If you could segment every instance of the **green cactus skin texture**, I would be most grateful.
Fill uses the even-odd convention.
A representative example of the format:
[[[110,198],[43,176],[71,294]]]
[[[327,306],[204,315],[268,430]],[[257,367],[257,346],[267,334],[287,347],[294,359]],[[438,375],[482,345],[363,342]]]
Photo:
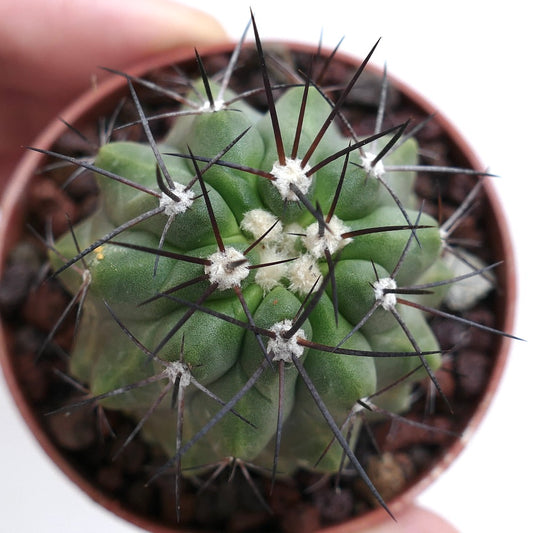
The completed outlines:
[[[140,80],[127,79],[147,141],[117,141],[102,145],[91,167],[101,190],[99,209],[58,241],[50,258],[64,284],[75,294],[80,285],[80,270],[87,290],[70,369],[73,377],[88,385],[93,399],[108,409],[121,410],[137,422],[137,432],[166,451],[170,466],[178,465],[182,475],[198,473],[202,466],[216,464],[230,457],[268,469],[276,475],[289,475],[300,467],[335,474],[346,456],[372,488],[352,451],[357,437],[357,424],[346,438],[346,427],[363,400],[383,411],[404,414],[409,408],[414,383],[433,378],[442,361],[441,349],[429,326],[426,306],[438,307],[453,276],[442,260],[444,241],[437,220],[421,211],[413,190],[418,162],[418,145],[401,124],[360,139],[346,130],[341,107],[315,79],[273,88],[267,68],[262,65],[267,108],[256,108],[204,73],[191,86],[169,131],[155,142],[151,133],[152,118],[146,116],[135,88]],[[337,101],[346,97],[360,74],[359,70]],[[258,39],[258,66],[265,57]]]

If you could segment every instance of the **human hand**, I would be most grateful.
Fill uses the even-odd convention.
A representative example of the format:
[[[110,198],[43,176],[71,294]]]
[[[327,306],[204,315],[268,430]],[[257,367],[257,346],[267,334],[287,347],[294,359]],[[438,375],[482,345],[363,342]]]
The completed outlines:
[[[30,145],[38,133],[76,96],[90,87],[91,78],[95,73],[104,74],[97,68],[102,65],[120,69],[153,54],[179,47],[199,47],[223,41],[227,38],[219,23],[208,15],[170,0],[52,0],[17,0],[17,2],[0,2],[0,194],[17,163],[24,153],[24,146]]]

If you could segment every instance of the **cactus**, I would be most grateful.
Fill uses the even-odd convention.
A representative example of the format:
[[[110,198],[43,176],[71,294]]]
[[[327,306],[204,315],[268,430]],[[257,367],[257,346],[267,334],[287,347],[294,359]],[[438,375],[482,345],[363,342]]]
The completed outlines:
[[[222,81],[209,78],[198,55],[199,77],[179,99],[182,104],[169,131],[156,139],[153,132],[157,117],[147,115],[135,87],[159,91],[147,81],[125,76],[146,142],[114,141],[101,146],[93,162],[49,153],[95,172],[102,195],[98,210],[54,243],[50,258],[58,276],[84,306],[69,367],[73,376],[90,387],[91,397],[75,405],[100,404],[106,409],[121,410],[138,423],[128,442],[138,433],[165,449],[169,459],[164,469],[177,467],[180,478],[230,457],[271,470],[273,478],[303,468],[335,474],[347,460],[386,509],[385,503],[353,452],[359,426],[347,427],[358,409],[373,407],[375,417],[408,411],[414,384],[429,378],[440,391],[435,372],[442,362],[442,351],[427,321],[433,309],[437,309],[456,276],[443,259],[447,236],[436,220],[421,210],[413,188],[418,168],[418,148],[406,122],[383,130],[378,118],[375,134],[360,139],[342,115],[343,105],[371,57],[373,49],[334,102],[315,69],[294,83],[276,87],[270,76],[256,26],[252,18],[267,108],[256,108],[226,86],[240,46]],[[486,274],[487,266],[460,275],[462,280]]]

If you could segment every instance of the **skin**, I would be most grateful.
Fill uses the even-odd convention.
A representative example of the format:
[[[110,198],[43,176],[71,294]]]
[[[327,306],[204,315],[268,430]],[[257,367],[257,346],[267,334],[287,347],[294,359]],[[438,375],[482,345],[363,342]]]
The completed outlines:
[[[96,74],[100,79],[105,75],[99,66],[103,65],[118,69],[125,69],[131,64],[150,55],[180,47],[203,47],[223,41],[227,38],[220,24],[208,15],[188,7],[178,5],[170,0],[67,0],[17,0],[17,2],[0,2],[0,73],[0,192],[24,152],[24,146],[31,145],[35,137],[46,124],[59,115],[62,109],[79,94],[89,88]]]
[[[400,514],[396,515],[396,522],[387,521],[381,525],[370,528],[360,533],[426,533],[430,532],[435,533],[459,533],[459,531],[448,522],[436,515],[432,512],[417,506],[413,506]]]
[[[221,25],[209,15],[169,0],[29,0],[17,0],[17,2],[0,2],[0,73],[0,190],[1,194],[24,150],[46,124],[56,117],[69,102],[90,86],[96,72],[101,79],[106,74],[97,68],[102,64],[120,70],[148,56],[180,47],[203,47],[225,41],[227,37]],[[414,506],[396,518],[396,523],[387,522],[360,533],[457,533],[456,529],[433,513]]]

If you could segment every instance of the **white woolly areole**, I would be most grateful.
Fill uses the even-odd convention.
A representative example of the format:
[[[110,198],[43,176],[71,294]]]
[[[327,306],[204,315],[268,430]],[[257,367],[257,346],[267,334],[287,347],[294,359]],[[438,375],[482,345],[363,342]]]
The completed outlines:
[[[213,106],[211,104],[208,100],[204,102],[204,104],[200,107],[200,111],[203,112],[214,112],[219,111],[225,108],[226,104],[224,100],[222,99],[218,99],[214,101]]]
[[[373,166],[373,161],[376,157],[374,153],[367,152],[362,156],[361,161],[364,170],[374,177],[378,178],[382,177],[385,173],[385,168],[381,160],[374,165]]]
[[[292,363],[293,355],[297,358],[301,357],[305,349],[297,343],[297,337],[305,338],[304,330],[300,329],[293,335],[287,339],[281,336],[292,327],[292,322],[287,319],[273,325],[270,329],[275,335],[275,337],[270,339],[267,345],[267,352],[272,354],[272,361],[282,361],[286,363]]]
[[[164,368],[164,373],[171,383],[175,383],[179,376],[180,379],[180,385],[184,387],[188,386],[191,381],[191,374],[189,368],[181,362],[177,361],[175,362],[171,362]]]
[[[317,282],[322,276],[315,258],[310,254],[305,254],[292,261],[289,265],[287,276],[290,283],[289,286],[289,290],[304,295],[308,294],[311,290],[316,291],[319,285]]]
[[[192,190],[186,190],[186,186],[178,182],[174,182],[174,189],[172,189],[172,193],[179,198],[178,202],[163,192],[160,201],[159,205],[164,208],[164,213],[168,216],[173,216],[185,212],[192,204],[195,196]]]
[[[277,161],[274,164],[271,173],[274,178],[273,184],[278,190],[283,200],[294,201],[298,201],[298,197],[289,187],[293,184],[304,194],[308,193],[312,180],[306,173],[311,168],[308,164],[302,169],[300,159],[295,159],[287,158],[284,166]]]
[[[349,232],[350,228],[345,225],[338,217],[334,215],[323,230],[323,235],[320,235],[320,226],[318,222],[313,223],[307,228],[305,237],[303,238],[303,242],[310,254],[317,258],[324,256],[326,248],[332,254],[346,246],[353,239],[349,238],[343,238],[342,234]]]
[[[245,213],[240,225],[242,230],[252,235],[254,239],[258,239],[267,233],[262,242],[279,241],[282,236],[282,223],[277,223],[274,227],[274,225],[278,219],[271,212],[260,209],[255,209]]]
[[[231,247],[224,250],[226,251],[218,251],[208,257],[210,264],[205,266],[205,272],[209,277],[210,283],[217,283],[220,290],[225,290],[236,286],[240,286],[241,282],[249,275],[249,263],[245,256],[239,251]]]
[[[385,293],[386,290],[396,289],[397,285],[395,281],[391,278],[382,278],[372,284],[374,291],[376,301],[380,302],[381,305],[384,309],[389,311],[394,308],[397,302],[395,294],[391,293]]]

